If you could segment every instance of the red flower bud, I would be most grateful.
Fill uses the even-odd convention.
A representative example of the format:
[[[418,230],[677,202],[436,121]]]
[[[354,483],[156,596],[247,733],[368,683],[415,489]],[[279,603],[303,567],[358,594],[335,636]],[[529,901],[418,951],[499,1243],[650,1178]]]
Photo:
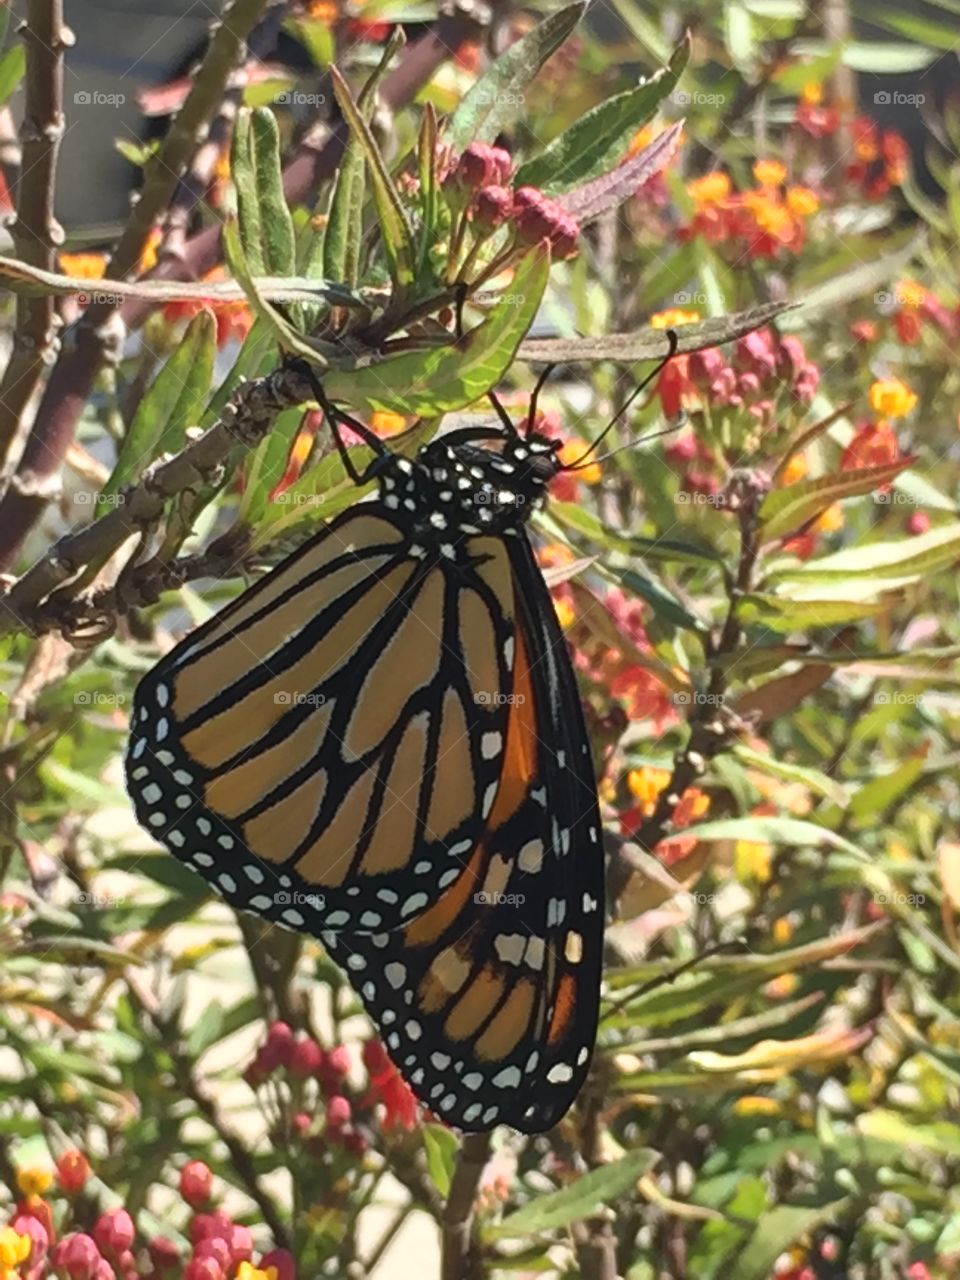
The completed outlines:
[[[96,1222],[93,1233],[96,1243],[103,1254],[115,1257],[132,1246],[135,1238],[135,1231],[133,1221],[126,1209],[118,1207],[106,1211]]]
[[[251,1259],[253,1251],[253,1237],[249,1227],[234,1223],[226,1238],[226,1242],[229,1248],[231,1265],[235,1268],[240,1263]]]
[[[294,1034],[289,1025],[284,1022],[279,1021],[272,1024],[268,1029],[267,1040],[261,1051],[265,1066],[268,1061],[272,1070],[276,1065],[288,1067],[294,1048]]]
[[[166,1237],[158,1236],[149,1242],[149,1254],[155,1270],[162,1271],[178,1265],[180,1261],[180,1253],[175,1243]]]
[[[688,359],[688,374],[691,380],[698,386],[705,389],[710,386],[725,366],[724,358],[719,349],[713,347],[690,353]]]
[[[274,1249],[261,1257],[259,1264],[259,1269],[267,1271],[272,1267],[276,1272],[276,1280],[296,1280],[296,1267],[293,1255],[284,1249]]]
[[[335,1075],[345,1077],[350,1069],[350,1053],[345,1045],[337,1045],[327,1052],[325,1060],[325,1068]]]
[[[57,1179],[62,1190],[68,1195],[75,1194],[82,1190],[91,1172],[91,1168],[87,1158],[78,1148],[70,1148],[62,1154],[56,1162]]]
[[[476,191],[483,187],[491,185],[503,185],[509,178],[512,168],[511,156],[505,150],[482,143],[475,142],[470,144],[462,154],[451,179],[457,185],[470,191]]]
[[[204,1258],[193,1258],[187,1264],[183,1273],[183,1280],[225,1280],[225,1273],[217,1261],[211,1257]]]
[[[64,1237],[55,1248],[51,1261],[55,1270],[65,1271],[70,1280],[95,1280],[100,1263],[102,1259],[94,1239],[85,1233],[77,1232]]]
[[[326,1120],[328,1128],[337,1130],[348,1124],[351,1118],[351,1108],[348,1099],[341,1095],[335,1095],[329,1099],[326,1105]]]
[[[222,1210],[218,1210],[211,1212],[194,1214],[189,1226],[190,1241],[195,1245],[205,1238],[214,1237],[229,1238],[229,1233],[233,1226],[233,1222],[229,1215]]]
[[[513,208],[513,196],[510,190],[502,186],[491,185],[483,188],[478,192],[475,201],[474,223],[480,228],[492,230],[502,225],[511,215]]]
[[[364,1065],[371,1076],[376,1076],[391,1068],[392,1064],[383,1046],[379,1040],[373,1039],[364,1043],[361,1054]]]
[[[50,1239],[46,1228],[38,1219],[29,1214],[19,1213],[11,1222],[12,1229],[19,1235],[28,1236],[31,1242],[31,1251],[29,1257],[22,1263],[25,1269],[32,1265],[39,1264],[48,1250]]]
[[[926,512],[918,511],[910,515],[905,522],[905,527],[907,532],[912,535],[919,535],[928,531],[931,526],[931,521],[929,516]]]
[[[292,1076],[299,1079],[307,1079],[318,1073],[324,1065],[324,1054],[319,1044],[311,1038],[307,1037],[300,1040],[294,1045],[289,1064],[289,1069]]]
[[[194,1209],[199,1208],[211,1198],[213,1175],[208,1166],[202,1160],[192,1160],[185,1165],[180,1173],[179,1186],[180,1193],[184,1200]]]

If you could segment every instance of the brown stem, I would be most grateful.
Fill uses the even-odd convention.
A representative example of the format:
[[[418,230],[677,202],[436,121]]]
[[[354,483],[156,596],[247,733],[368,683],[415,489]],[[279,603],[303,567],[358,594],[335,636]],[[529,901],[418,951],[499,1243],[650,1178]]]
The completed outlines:
[[[441,1219],[442,1243],[441,1280],[480,1280],[482,1273],[479,1251],[472,1232],[475,1204],[482,1175],[491,1151],[491,1133],[466,1135],[460,1149],[447,1200]]]
[[[119,550],[134,534],[145,535],[162,520],[165,501],[178,493],[207,484],[239,443],[248,449],[260,442],[282,410],[309,398],[313,391],[292,369],[283,368],[240,386],[225,407],[219,420],[174,457],[147,472],[141,481],[121,496],[125,499],[93,523],[65,536],[0,599],[0,632],[23,630],[39,633],[70,619],[77,626],[81,620],[73,616],[69,592],[63,600],[52,594],[93,562],[101,563]],[[114,600],[116,608],[137,602]],[[97,621],[88,606],[89,622]]]
[[[57,158],[64,127],[63,102],[63,54],[74,38],[63,22],[62,0],[28,0],[26,20],[20,26],[26,53],[24,116],[20,131],[21,163],[16,189],[17,216],[10,229],[18,259],[44,270],[54,270],[57,247],[63,242],[63,231],[53,215]],[[57,320],[53,296],[17,297],[13,350],[0,387],[0,479],[11,474],[29,427],[28,414],[46,367],[52,362],[56,350]]]
[[[105,289],[89,307],[75,329],[72,343],[64,348],[47,384],[17,472],[0,504],[0,528],[4,529],[0,550],[0,568],[8,567],[16,557],[27,533],[59,490],[59,470],[99,370],[108,359],[118,356],[123,336],[116,323],[119,301]],[[165,209],[202,136],[222,100],[230,74],[242,58],[247,35],[258,20],[269,0],[233,0],[215,31],[203,61],[181,110],[175,117],[159,151],[145,166],[143,187],[108,265],[107,279],[123,279],[135,273],[152,228]]]
[[[601,1214],[582,1222],[573,1223],[572,1234],[583,1280],[617,1280],[616,1240],[610,1216]],[[596,1076],[590,1080],[586,1091],[580,1147],[584,1161],[591,1170],[602,1165],[602,1141],[604,1128],[602,1118],[604,1091],[600,1078]]]

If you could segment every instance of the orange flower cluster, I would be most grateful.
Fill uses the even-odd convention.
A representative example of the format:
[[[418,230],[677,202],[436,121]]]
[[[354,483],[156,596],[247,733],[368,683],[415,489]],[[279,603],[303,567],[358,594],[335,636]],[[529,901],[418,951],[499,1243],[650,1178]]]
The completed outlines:
[[[804,246],[808,220],[820,207],[819,197],[810,187],[788,183],[786,167],[778,160],[757,160],[752,172],[757,186],[741,192],[734,191],[731,176],[719,170],[687,183],[687,192],[695,204],[695,214],[689,225],[680,231],[680,238],[686,241],[700,235],[710,243],[730,245],[737,254],[745,254],[752,258],[773,258],[782,252],[798,253]]]

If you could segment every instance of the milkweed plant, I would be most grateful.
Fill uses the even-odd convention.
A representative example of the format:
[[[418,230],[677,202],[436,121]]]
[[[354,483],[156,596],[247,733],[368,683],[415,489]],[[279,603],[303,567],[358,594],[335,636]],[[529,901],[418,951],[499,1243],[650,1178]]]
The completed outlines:
[[[854,41],[819,26],[802,5],[746,0],[683,26],[670,0],[621,4],[614,34],[577,3],[541,11],[308,0],[279,5],[285,30],[304,52],[295,69],[251,52],[270,18],[265,0],[230,2],[156,142],[119,141],[139,188],[125,226],[94,246],[56,224],[57,142],[63,131],[65,29],[59,0],[30,0],[0,80],[21,127],[22,166],[7,193],[10,256],[0,257],[6,365],[0,397],[0,770],[0,1280],[312,1280],[317,1277],[560,1275],[757,1280],[945,1280],[960,1267],[960,798],[958,423],[960,117],[943,105],[923,187],[905,134],[850,98],[849,83],[931,68],[950,46],[947,19],[894,26],[895,42]],[[577,673],[597,770],[607,864],[605,978],[594,1066],[574,1109],[546,1135],[460,1134],[418,1103],[320,942],[232,911],[134,824],[120,769],[134,684],[174,643],[358,497],[304,369],[339,406],[406,455],[471,416],[494,421],[489,392],[586,466],[559,474],[531,528]],[[372,451],[347,430],[349,455],[360,472]]]

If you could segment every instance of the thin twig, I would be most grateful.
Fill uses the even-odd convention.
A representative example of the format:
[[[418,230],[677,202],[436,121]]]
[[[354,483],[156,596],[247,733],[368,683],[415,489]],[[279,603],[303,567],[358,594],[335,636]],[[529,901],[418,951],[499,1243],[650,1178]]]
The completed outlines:
[[[264,438],[280,412],[311,397],[312,390],[295,370],[284,367],[240,386],[226,405],[219,420],[175,456],[148,470],[140,482],[121,495],[123,500],[95,522],[62,537],[38,563],[16,583],[0,602],[0,633],[21,630],[39,633],[66,622],[79,627],[83,620],[75,615],[73,599],[60,600],[52,594],[92,563],[103,563],[137,533],[142,539],[161,521],[165,502],[178,493],[209,483],[238,444],[251,449]],[[125,608],[138,601],[115,599],[114,605]],[[88,604],[88,626],[99,621]],[[100,600],[97,613],[103,615],[105,605]],[[147,583],[139,582],[139,590],[146,591]],[[113,619],[101,619],[112,629]]]
[[[461,1146],[441,1222],[442,1242],[441,1280],[478,1280],[482,1274],[480,1258],[473,1232],[474,1210],[481,1178],[491,1152],[491,1133],[483,1133],[465,1136]]]
[[[63,22],[62,0],[29,0],[26,19],[20,27],[26,50],[25,107],[20,133],[21,161],[16,191],[17,216],[10,229],[18,259],[42,269],[53,270],[57,248],[63,241],[63,232],[54,215],[54,204],[57,157],[64,130],[63,99],[63,55],[73,36]],[[55,301],[52,297],[20,297],[17,301],[13,348],[0,388],[0,477],[10,474],[16,465],[17,455],[29,428],[28,413],[46,368],[55,357],[57,332]]]
[[[116,315],[119,304],[104,288],[76,326],[48,382],[17,471],[0,505],[0,525],[4,532],[0,550],[0,568],[11,565],[25,537],[56,492],[61,465],[98,372],[108,360],[120,357],[123,332]],[[136,272],[152,228],[163,213],[201,138],[220,105],[231,73],[241,61],[247,36],[270,0],[232,0],[215,32],[189,93],[159,149],[145,167],[143,188],[107,267],[107,279],[123,279]]]
[[[580,1269],[584,1280],[617,1280],[616,1240],[608,1212],[599,1214],[587,1220],[573,1224],[572,1233]],[[600,1074],[590,1080],[585,1091],[580,1147],[583,1160],[589,1169],[598,1168],[603,1162],[602,1154],[604,1089]]]

